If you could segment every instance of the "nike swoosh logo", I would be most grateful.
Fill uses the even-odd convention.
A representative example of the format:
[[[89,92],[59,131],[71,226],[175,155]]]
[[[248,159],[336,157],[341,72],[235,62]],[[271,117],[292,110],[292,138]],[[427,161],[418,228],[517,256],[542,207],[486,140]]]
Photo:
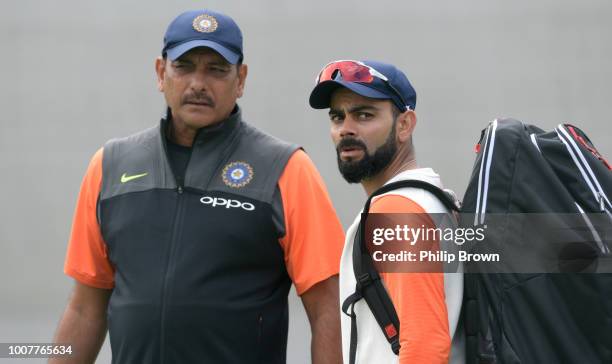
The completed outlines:
[[[125,172],[121,177],[121,183],[125,183],[148,175],[148,173],[144,173],[135,175],[127,176]]]

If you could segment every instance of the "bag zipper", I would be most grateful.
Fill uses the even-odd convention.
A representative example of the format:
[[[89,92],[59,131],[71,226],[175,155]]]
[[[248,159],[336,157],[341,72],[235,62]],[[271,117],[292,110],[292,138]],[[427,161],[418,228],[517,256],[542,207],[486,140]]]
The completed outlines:
[[[601,212],[606,212],[612,219],[612,215],[606,206],[606,202],[609,203],[605,194],[603,191],[599,182],[586,161],[579,159],[579,157],[583,159],[581,152],[576,145],[571,144],[573,141],[570,136],[565,130],[563,125],[559,125],[556,129],[559,138],[566,147],[575,164],[578,168],[583,178],[591,190],[596,201],[599,205]],[[573,153],[580,153],[578,156]],[[568,138],[568,142],[563,138]]]

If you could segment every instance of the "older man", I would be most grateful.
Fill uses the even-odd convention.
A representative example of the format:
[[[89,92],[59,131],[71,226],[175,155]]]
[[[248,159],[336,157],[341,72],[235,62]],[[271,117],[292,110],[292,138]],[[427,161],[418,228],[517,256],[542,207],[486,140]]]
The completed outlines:
[[[343,233],[321,178],[307,155],[298,147],[269,136],[246,123],[236,102],[243,94],[248,68],[243,62],[241,30],[230,17],[211,10],[183,12],[168,27],[161,56],[155,62],[159,88],[167,101],[167,112],[158,125],[131,136],[110,141],[94,155],[84,179],[78,201],[64,272],[77,281],[54,341],[73,344],[73,363],[94,362],[108,327],[114,363],[285,363],[288,320],[287,294],[293,281],[307,311],[312,330],[312,354],[314,363],[338,363],[340,359],[337,276]]]

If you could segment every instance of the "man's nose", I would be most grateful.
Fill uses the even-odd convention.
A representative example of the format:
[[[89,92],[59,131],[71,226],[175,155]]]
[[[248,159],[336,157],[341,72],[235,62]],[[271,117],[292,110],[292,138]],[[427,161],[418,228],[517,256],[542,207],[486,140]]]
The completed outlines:
[[[191,80],[190,86],[194,91],[198,91],[198,92],[207,90],[207,77],[206,73],[202,70],[197,70],[197,71],[193,73]]]
[[[350,136],[355,136],[356,134],[356,122],[350,117],[346,117],[340,125],[339,128],[339,133],[341,137]]]

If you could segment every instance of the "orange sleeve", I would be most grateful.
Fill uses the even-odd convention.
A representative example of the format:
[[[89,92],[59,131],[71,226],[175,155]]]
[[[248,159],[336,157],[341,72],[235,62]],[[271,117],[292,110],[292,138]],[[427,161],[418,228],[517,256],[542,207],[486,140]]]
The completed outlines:
[[[312,161],[303,150],[298,150],[290,158],[278,183],[282,199],[286,234],[279,240],[283,250],[288,273],[296,287],[298,295],[302,294],[314,285],[338,273],[340,259],[344,242],[344,234],[343,229],[336,214],[323,181]]]
[[[443,273],[380,273],[396,310],[400,323],[400,343],[399,364],[416,363],[427,363],[434,364],[448,363],[451,344],[448,323],[448,317],[445,298]],[[411,213],[426,214],[425,210],[415,202],[403,196],[388,194],[377,199],[373,202],[370,212],[375,213]],[[422,221],[426,227],[435,227],[431,219],[427,221]]]
[[[102,179],[102,148],[95,153],[90,163],[82,183],[76,207],[64,268],[64,273],[84,284],[99,288],[112,289],[114,285],[114,270],[107,256],[106,244],[103,240],[97,218],[97,202],[100,191]]]

